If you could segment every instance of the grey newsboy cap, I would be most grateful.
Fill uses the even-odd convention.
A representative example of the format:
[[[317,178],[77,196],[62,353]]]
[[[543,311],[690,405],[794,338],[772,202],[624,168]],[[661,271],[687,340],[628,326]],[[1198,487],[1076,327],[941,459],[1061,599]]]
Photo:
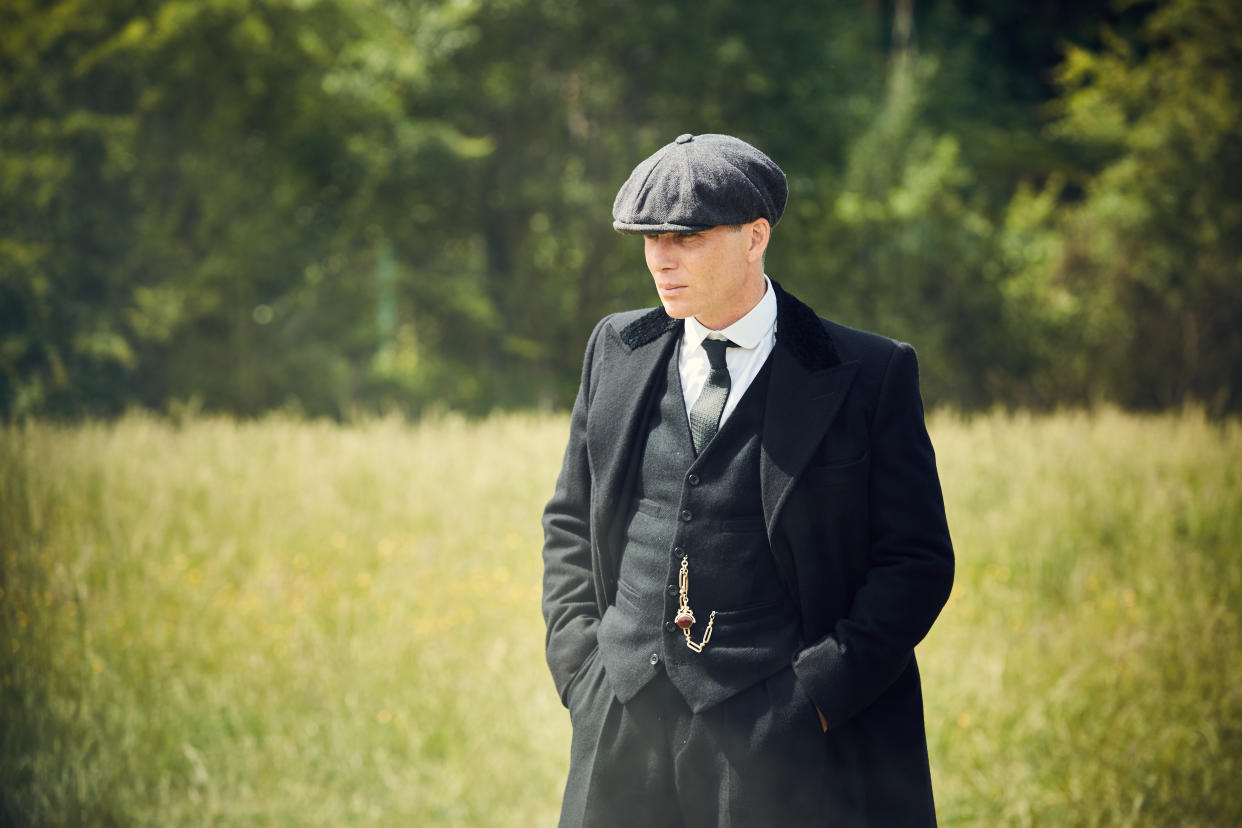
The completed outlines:
[[[639,234],[699,232],[716,226],[744,224],[763,217],[776,226],[787,202],[788,190],[785,175],[775,163],[758,149],[735,137],[719,134],[683,134],[639,164],[617,194],[613,207],[614,228],[621,233]]]

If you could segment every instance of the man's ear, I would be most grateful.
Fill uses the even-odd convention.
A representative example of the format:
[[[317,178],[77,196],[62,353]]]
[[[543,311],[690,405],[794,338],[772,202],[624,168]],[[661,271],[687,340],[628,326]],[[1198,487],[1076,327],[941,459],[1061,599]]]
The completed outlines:
[[[750,263],[762,260],[771,235],[771,226],[767,219],[761,217],[750,224],[747,230],[749,242],[747,252],[747,258]]]

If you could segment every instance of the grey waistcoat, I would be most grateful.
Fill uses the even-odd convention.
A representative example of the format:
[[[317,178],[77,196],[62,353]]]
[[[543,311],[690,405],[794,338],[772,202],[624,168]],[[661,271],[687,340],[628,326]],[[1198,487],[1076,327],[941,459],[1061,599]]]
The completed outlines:
[[[770,362],[764,366],[719,432],[697,458],[694,454],[674,350],[663,385],[653,395],[621,564],[616,603],[607,610],[598,629],[600,654],[612,689],[620,701],[628,702],[663,669],[694,712],[705,710],[789,665],[799,644],[797,615],[779,579],[766,534],[759,485],[759,459]],[[713,609],[717,613],[711,638],[701,653],[687,648],[683,632],[672,623],[679,604],[678,575],[683,555],[689,558],[689,602],[697,620],[690,631],[696,644],[701,640]]]

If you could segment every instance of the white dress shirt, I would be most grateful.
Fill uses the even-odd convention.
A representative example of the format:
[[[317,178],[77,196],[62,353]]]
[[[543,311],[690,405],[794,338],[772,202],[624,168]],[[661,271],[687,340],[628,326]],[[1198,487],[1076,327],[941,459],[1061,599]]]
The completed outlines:
[[[765,273],[765,291],[759,302],[744,316],[721,331],[712,331],[692,317],[685,320],[682,340],[679,344],[678,363],[687,416],[703,388],[711,369],[707,354],[701,346],[703,338],[728,339],[739,347],[726,349],[726,362],[731,382],[729,394],[719,422],[723,425],[764,364],[774,347],[777,315],[777,305],[773,287]]]

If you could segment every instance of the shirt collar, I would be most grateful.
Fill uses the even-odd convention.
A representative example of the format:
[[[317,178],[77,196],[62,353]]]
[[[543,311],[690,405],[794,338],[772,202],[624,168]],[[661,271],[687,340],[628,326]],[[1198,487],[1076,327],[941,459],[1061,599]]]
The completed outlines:
[[[719,332],[715,332],[703,325],[695,317],[690,317],[685,320],[685,337],[688,342],[699,343],[710,334],[717,333],[719,338],[726,338],[742,349],[752,349],[758,346],[775,325],[777,314],[777,304],[774,289],[769,278],[764,274],[765,291],[759,302],[743,317]]]

